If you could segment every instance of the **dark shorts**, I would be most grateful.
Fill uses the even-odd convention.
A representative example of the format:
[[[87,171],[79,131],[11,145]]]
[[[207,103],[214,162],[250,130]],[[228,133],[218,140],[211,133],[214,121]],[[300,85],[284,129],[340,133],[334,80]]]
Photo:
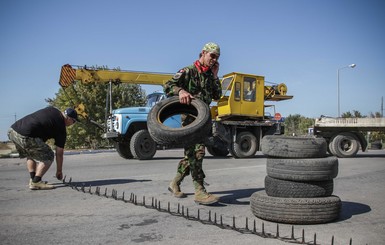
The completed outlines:
[[[51,164],[54,159],[54,153],[50,147],[40,138],[33,138],[21,135],[15,131],[11,127],[8,131],[8,138],[15,144],[16,148],[19,153],[19,158],[25,158],[32,159],[36,161],[43,162],[46,164]]]

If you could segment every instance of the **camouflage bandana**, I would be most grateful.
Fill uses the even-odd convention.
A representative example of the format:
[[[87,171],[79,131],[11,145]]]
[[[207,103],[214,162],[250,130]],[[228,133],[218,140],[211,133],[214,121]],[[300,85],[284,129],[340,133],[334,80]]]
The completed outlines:
[[[218,55],[220,55],[220,49],[219,45],[215,44],[217,43],[210,42],[206,44],[205,44],[203,48],[201,49],[204,51],[214,53]]]

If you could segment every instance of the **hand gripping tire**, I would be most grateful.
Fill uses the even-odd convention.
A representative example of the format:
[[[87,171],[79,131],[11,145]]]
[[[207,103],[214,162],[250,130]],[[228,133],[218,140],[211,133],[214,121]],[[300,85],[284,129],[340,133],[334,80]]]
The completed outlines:
[[[252,194],[250,198],[250,205],[252,213],[257,217],[262,219],[280,223],[295,224],[299,224],[303,225],[308,224],[318,224],[330,222],[338,218],[341,208],[341,201],[338,196],[334,196],[311,198],[289,198],[271,197],[267,195],[265,191],[259,191]]]
[[[151,136],[158,144],[167,145],[189,146],[198,143],[203,143],[206,137],[208,136],[211,129],[211,116],[209,107],[201,100],[197,99],[193,99],[189,105],[180,103],[178,96],[173,96],[159,102],[149,112],[147,123],[148,130]],[[162,123],[172,116],[179,115],[182,114],[187,114],[196,119],[184,127],[176,128],[168,127]]]
[[[318,158],[325,157],[327,152],[327,144],[325,138],[305,137],[295,137],[275,135],[268,135],[263,137],[261,143],[262,153],[266,155],[271,157],[290,158]]]

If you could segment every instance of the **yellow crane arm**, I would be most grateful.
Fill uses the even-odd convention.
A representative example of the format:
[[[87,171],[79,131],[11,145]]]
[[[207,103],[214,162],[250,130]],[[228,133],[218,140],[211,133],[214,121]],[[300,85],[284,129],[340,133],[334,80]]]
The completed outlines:
[[[80,81],[83,83],[106,83],[111,81],[114,82],[118,82],[136,84],[164,85],[175,74],[133,71],[112,70],[108,69],[94,69],[83,67],[74,68],[70,65],[62,65],[59,84],[64,88],[69,86],[76,81]]]

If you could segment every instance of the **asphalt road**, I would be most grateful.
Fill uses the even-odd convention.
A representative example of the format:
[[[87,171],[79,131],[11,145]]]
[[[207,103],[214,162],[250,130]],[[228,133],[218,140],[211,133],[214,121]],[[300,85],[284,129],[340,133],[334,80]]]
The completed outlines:
[[[334,194],[342,199],[342,208],[339,219],[328,224],[312,225],[279,225],[279,239],[275,238],[278,224],[256,218],[251,212],[249,198],[253,192],[264,189],[264,180],[266,173],[266,157],[260,154],[250,159],[214,158],[207,154],[204,164],[208,191],[221,197],[221,204],[214,206],[206,206],[196,205],[193,200],[193,187],[190,175],[182,184],[182,190],[188,194],[188,198],[176,199],[166,189],[175,172],[177,164],[182,154],[181,150],[157,151],[154,160],[145,161],[121,159],[115,152],[106,152],[91,154],[74,154],[65,156],[64,171],[67,183],[71,177],[71,184],[77,188],[64,185],[53,177],[55,173],[54,164],[46,175],[44,180],[55,183],[57,189],[46,191],[32,191],[28,189],[28,175],[24,160],[18,159],[0,159],[0,244],[243,244],[287,244],[294,227],[294,237],[299,244],[302,240],[303,231],[306,244],[313,244],[315,238],[317,244],[331,244],[333,238],[335,244],[385,244],[385,150],[375,150],[364,153],[360,152],[356,158],[348,159],[339,159],[339,173],[334,182]],[[263,223],[266,237],[261,237]],[[252,233],[255,223],[256,234]],[[100,195],[94,194],[98,189]]]

